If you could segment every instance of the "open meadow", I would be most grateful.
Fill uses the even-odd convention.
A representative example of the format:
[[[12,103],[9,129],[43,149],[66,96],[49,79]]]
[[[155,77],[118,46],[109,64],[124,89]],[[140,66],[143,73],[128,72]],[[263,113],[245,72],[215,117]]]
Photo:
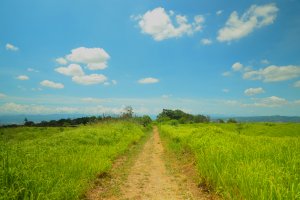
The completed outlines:
[[[85,192],[90,188],[97,176],[109,171],[115,158],[119,155],[124,153],[131,145],[138,142],[145,134],[145,129],[141,126],[135,123],[127,122],[105,122],[103,123],[69,128],[65,127],[53,128],[55,127],[29,127],[7,128],[0,128],[0,199],[78,199],[82,198]]]
[[[179,155],[190,152],[194,155],[198,173],[202,180],[200,185],[207,187],[226,199],[288,199],[286,200],[300,199],[300,123],[249,123],[237,124],[233,123],[221,124],[212,123],[210,124],[195,124],[173,125],[161,124],[159,128],[162,138],[167,141],[168,147]]]

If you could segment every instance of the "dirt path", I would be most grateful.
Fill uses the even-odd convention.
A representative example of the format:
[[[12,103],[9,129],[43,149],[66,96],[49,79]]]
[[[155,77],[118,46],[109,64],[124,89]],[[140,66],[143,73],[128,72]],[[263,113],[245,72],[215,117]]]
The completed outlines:
[[[154,127],[153,134],[151,138],[147,141],[142,151],[130,171],[127,181],[123,187],[122,191],[124,199],[137,200],[143,199],[144,200],[148,199],[155,200],[165,200],[170,199],[174,200],[181,199],[208,199],[203,196],[194,197],[193,192],[189,191],[189,188],[185,188],[182,179],[184,177],[172,176],[165,167],[165,163],[162,157],[164,152],[160,137],[158,132],[157,127]]]
[[[120,179],[116,182],[117,178],[113,178],[110,183],[115,185],[116,184],[121,185],[119,195],[115,195],[108,197],[102,198],[95,194],[102,190],[97,189],[90,192],[87,199],[97,199],[116,200],[120,199],[133,200],[168,200],[191,199],[213,199],[209,194],[202,192],[192,180],[183,173],[171,173],[170,167],[166,168],[166,162],[163,158],[164,154],[163,146],[156,126],[154,127],[152,135],[146,142],[140,153],[138,154],[134,163],[129,169],[127,179],[120,183]],[[177,163],[171,162],[172,166]]]

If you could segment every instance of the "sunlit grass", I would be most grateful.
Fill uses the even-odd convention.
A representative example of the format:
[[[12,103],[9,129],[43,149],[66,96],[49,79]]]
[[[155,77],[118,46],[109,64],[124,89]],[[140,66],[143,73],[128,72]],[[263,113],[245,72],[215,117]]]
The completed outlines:
[[[89,187],[97,175],[109,170],[114,159],[128,148],[130,144],[138,142],[144,134],[143,128],[137,124],[126,122],[117,122],[113,123],[106,123],[94,125],[83,126],[75,128],[18,128],[0,129],[1,138],[0,145],[0,199],[79,199]]]
[[[239,128],[234,124],[228,125],[204,124],[198,125],[181,125],[177,126],[163,125],[160,126],[161,135],[168,139],[171,149],[178,151],[187,150],[192,151],[196,157],[197,167],[200,175],[205,183],[212,186],[217,192],[227,199],[300,199],[300,137],[296,137],[300,131],[300,126],[293,124],[279,124],[267,125],[270,129],[265,127],[262,129],[263,124],[244,124],[245,128]],[[295,137],[287,137],[292,134]]]

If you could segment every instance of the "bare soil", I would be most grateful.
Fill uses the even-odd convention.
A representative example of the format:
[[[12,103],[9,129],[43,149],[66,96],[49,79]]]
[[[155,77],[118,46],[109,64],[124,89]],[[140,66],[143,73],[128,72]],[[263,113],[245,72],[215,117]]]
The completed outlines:
[[[138,200],[168,200],[191,199],[215,199],[209,194],[204,192],[193,182],[192,178],[187,176],[191,175],[191,170],[184,170],[190,173],[181,173],[178,169],[176,162],[168,163],[166,165],[165,152],[156,126],[154,127],[152,136],[147,141],[141,151],[136,157],[132,165],[127,172],[123,171],[122,175],[126,174],[127,178],[123,179],[123,182],[115,173],[115,176],[106,178],[105,184],[120,184],[119,190],[107,196],[101,195],[101,191],[105,193],[105,188],[103,184],[100,184],[88,193],[87,198],[91,200],[100,199],[115,200],[119,199]],[[191,165],[191,166],[187,168],[195,167]],[[169,158],[167,162],[171,161]],[[120,164],[120,161],[116,162]],[[172,170],[173,166],[175,170]]]

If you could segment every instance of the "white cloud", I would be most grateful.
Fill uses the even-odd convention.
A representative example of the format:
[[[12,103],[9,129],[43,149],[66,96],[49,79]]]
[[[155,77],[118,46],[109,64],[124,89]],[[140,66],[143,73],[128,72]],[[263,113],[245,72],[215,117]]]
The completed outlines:
[[[254,103],[254,106],[261,107],[278,107],[286,104],[289,102],[286,99],[275,96],[270,96],[272,97],[268,97],[260,99],[256,99],[256,103]]]
[[[116,80],[112,80],[112,84],[115,85],[117,84],[117,81]]]
[[[258,70],[254,70],[250,71],[244,73],[243,77],[244,79],[257,80],[262,80],[265,82],[274,82],[287,80],[299,77],[300,75],[300,67],[298,66],[291,65],[285,66],[278,66],[272,65]]]
[[[299,104],[300,106],[300,100],[296,100],[295,99],[294,104],[298,105]]]
[[[217,39],[221,42],[236,40],[246,36],[252,32],[256,29],[272,24],[276,18],[277,13],[279,9],[277,8],[275,4],[266,4],[261,6],[253,5],[240,17],[238,15],[237,11],[232,12],[224,27],[219,30]]]
[[[223,76],[228,77],[226,76],[231,76],[232,73],[229,71],[225,71],[227,72],[223,72],[222,75]]]
[[[270,64],[270,61],[266,59],[265,59],[261,60],[262,65],[263,64],[267,64],[266,65]]]
[[[76,64],[70,64],[69,66],[65,67],[60,67],[55,69],[55,71],[64,75],[69,76],[83,76],[84,74],[84,73],[80,65]]]
[[[296,81],[293,86],[296,87],[300,88],[300,80],[298,81]]]
[[[232,67],[233,71],[240,71],[245,67],[239,62],[237,62],[233,64]]]
[[[169,94],[165,94],[161,96],[163,99],[167,99],[173,96]]]
[[[19,48],[9,43],[6,44],[6,49],[12,51],[18,51],[19,49]]]
[[[66,59],[62,57],[60,57],[55,60],[58,64],[62,65],[66,65],[68,63]]]
[[[109,86],[110,84],[110,82],[104,82],[105,87],[106,86]]]
[[[27,68],[27,71],[30,72],[39,72],[39,71],[32,68]]]
[[[64,87],[64,85],[60,83],[56,83],[52,81],[46,80],[43,81],[39,83],[42,85],[42,86],[56,89],[63,89]]]
[[[106,68],[107,66],[107,62],[110,57],[109,55],[104,49],[100,48],[91,48],[81,47],[71,50],[71,54],[67,55],[66,57],[68,61],[80,63],[87,64],[87,68],[88,68],[91,70],[101,70]]]
[[[37,87],[39,88],[31,88],[32,91],[42,91],[44,89]]]
[[[183,15],[177,15],[172,11],[166,13],[165,8],[159,7],[152,10],[147,11],[146,13],[141,16],[132,17],[132,19],[139,20],[138,24],[141,29],[142,33],[148,34],[152,36],[154,40],[159,41],[164,40],[170,38],[176,38],[180,37],[184,35],[191,35],[196,32],[202,30],[202,25],[204,21],[204,17],[200,15],[194,16],[194,22],[189,23],[187,17]],[[174,17],[177,24],[177,27],[172,21],[171,17]]]
[[[244,94],[248,96],[252,96],[258,94],[264,93],[265,92],[263,88],[259,87],[260,88],[249,88],[244,91]]]
[[[222,92],[227,93],[229,92],[229,89],[225,89],[227,88],[223,89],[222,88]]]
[[[72,80],[77,83],[83,85],[87,85],[98,84],[106,82],[107,78],[107,77],[101,74],[90,74],[92,75],[76,76],[72,77]]]
[[[138,83],[143,84],[149,84],[158,83],[159,81],[159,79],[150,77],[146,78],[144,78],[139,80]]]
[[[212,40],[208,39],[209,38],[205,38],[201,40],[201,43],[204,45],[208,45],[212,44]]]
[[[12,102],[8,103],[6,103],[0,106],[0,112],[3,113],[8,114],[6,113],[12,114],[10,113],[19,114],[49,114],[68,113],[76,113],[78,112],[78,108],[70,107],[64,106],[66,107],[52,107],[48,106],[31,104],[32,105],[20,104],[19,104]]]
[[[217,14],[218,16],[222,14],[223,12],[223,10],[219,10],[216,12],[216,16]]]
[[[90,97],[85,97],[87,98],[82,98],[81,101],[91,103],[100,103],[107,102],[107,99],[94,98]]]
[[[0,93],[0,99],[3,98],[7,97],[8,96],[2,93]]]
[[[20,75],[16,78],[19,80],[29,80],[29,77],[25,75]]]

